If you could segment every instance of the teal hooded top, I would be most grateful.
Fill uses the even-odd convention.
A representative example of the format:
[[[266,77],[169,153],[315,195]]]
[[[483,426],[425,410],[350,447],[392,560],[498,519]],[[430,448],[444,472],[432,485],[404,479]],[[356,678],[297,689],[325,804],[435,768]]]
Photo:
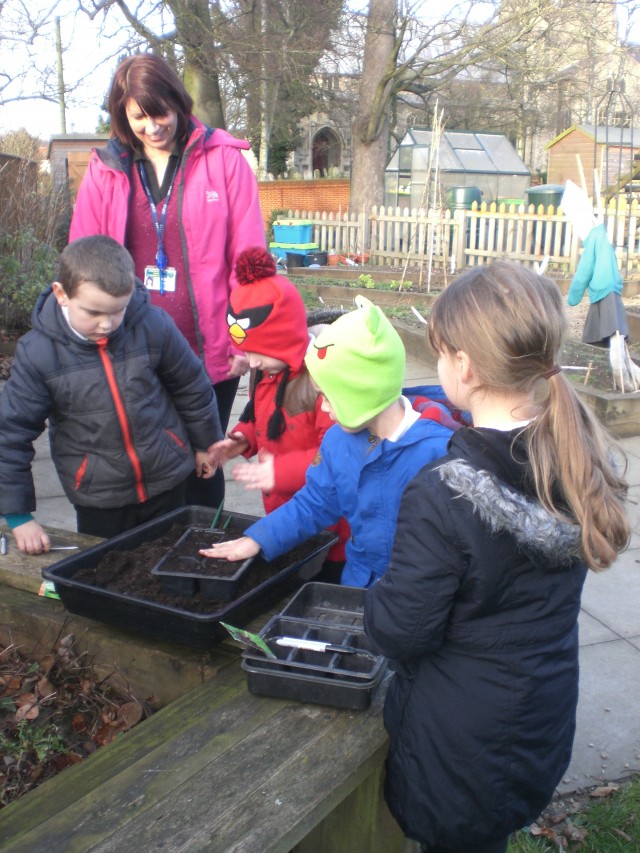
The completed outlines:
[[[604,224],[600,224],[591,229],[584,242],[583,252],[570,286],[567,297],[568,304],[572,306],[578,305],[583,298],[584,292],[588,289],[589,299],[592,304],[601,300],[613,292],[622,294],[623,284],[614,249],[609,240]]]

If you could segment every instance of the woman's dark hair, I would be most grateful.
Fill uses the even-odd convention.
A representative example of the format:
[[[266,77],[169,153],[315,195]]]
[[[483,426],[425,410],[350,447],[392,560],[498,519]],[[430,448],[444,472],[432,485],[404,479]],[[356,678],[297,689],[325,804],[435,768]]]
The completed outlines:
[[[114,75],[107,101],[107,109],[110,115],[112,136],[124,144],[134,148],[138,146],[139,142],[131,129],[126,113],[126,107],[129,100],[134,100],[145,114],[153,118],[166,115],[170,111],[177,112],[177,138],[182,139],[186,137],[189,122],[193,107],[193,101],[176,72],[165,60],[150,53],[125,58],[119,65]]]

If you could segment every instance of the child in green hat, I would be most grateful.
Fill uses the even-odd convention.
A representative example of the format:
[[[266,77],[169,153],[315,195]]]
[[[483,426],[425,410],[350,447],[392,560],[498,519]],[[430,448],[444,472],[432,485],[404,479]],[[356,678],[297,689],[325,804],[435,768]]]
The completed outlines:
[[[418,413],[402,393],[406,355],[400,336],[379,308],[360,295],[356,299],[357,309],[340,317],[320,333],[305,356],[306,367],[324,399],[322,406],[337,423],[327,431],[307,474],[306,484],[285,504],[248,528],[244,537],[200,551],[205,556],[241,560],[261,552],[269,561],[345,517],[351,527],[351,537],[346,546],[346,562],[340,583],[367,588],[382,576],[388,566],[400,501],[404,488],[423,466],[443,455],[456,424],[445,406],[433,403]]]

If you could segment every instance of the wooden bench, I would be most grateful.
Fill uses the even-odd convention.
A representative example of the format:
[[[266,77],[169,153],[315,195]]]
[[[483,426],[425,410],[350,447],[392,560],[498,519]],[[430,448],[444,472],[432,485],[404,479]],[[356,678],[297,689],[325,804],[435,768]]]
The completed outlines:
[[[3,623],[11,613],[17,625],[25,613],[40,611],[72,628],[79,643],[99,640],[100,650],[115,659],[128,655],[176,669],[177,661],[199,670],[203,681],[81,764],[70,767],[1,812],[0,850],[33,853],[142,850],[270,853],[401,853],[405,840],[382,801],[381,784],[387,741],[382,722],[383,688],[375,692],[370,709],[355,712],[256,696],[248,691],[238,648],[228,640],[205,653],[147,642],[134,635],[64,614],[59,602],[35,598],[31,592],[6,588],[8,602],[0,612]],[[10,555],[4,555],[4,583],[10,576]],[[23,564],[20,574],[23,589],[26,571]],[[266,621],[263,616],[252,627],[257,628]]]

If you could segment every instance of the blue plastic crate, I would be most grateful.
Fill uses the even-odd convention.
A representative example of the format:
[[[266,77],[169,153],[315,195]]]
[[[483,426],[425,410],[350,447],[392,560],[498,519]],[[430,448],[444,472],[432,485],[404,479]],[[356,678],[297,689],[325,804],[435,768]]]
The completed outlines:
[[[279,243],[302,244],[311,242],[313,227],[311,221],[299,220],[277,220],[273,225],[275,241]]]
[[[286,253],[304,255],[318,251],[319,245],[316,243],[308,243],[302,244],[290,243],[270,242],[269,247],[269,252],[278,259],[286,259]]]

